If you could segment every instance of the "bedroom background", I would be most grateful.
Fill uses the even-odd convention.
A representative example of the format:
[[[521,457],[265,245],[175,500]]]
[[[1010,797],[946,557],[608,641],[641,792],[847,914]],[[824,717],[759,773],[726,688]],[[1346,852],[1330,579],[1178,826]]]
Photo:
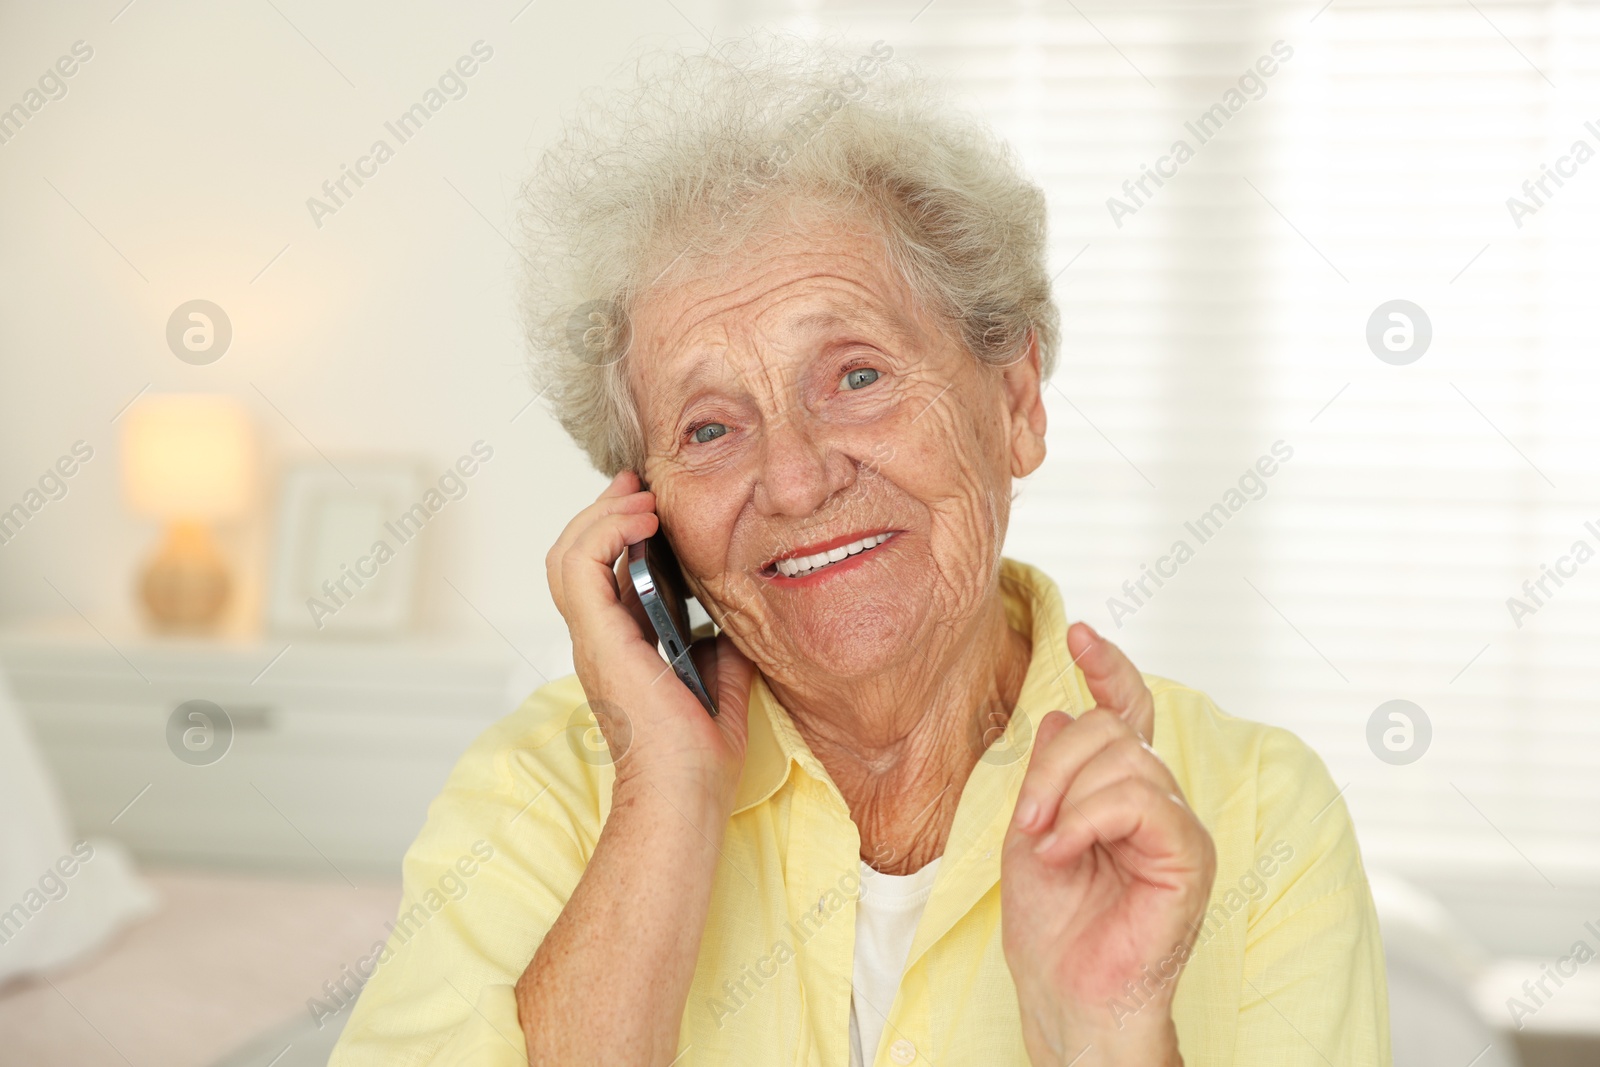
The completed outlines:
[[[1071,612],[1110,633],[1144,670],[1204,688],[1232,713],[1293,728],[1324,756],[1360,831],[1390,954],[1397,1065],[1592,1063],[1600,1036],[1600,970],[1580,966],[1536,1005],[1522,988],[1600,937],[1600,658],[1600,372],[1594,364],[1600,211],[1600,8],[1567,0],[1260,0],[1250,3],[699,0],[322,6],[274,0],[220,7],[179,0],[40,5],[0,3],[0,731],[0,909],[25,909],[0,935],[0,1062],[255,1065],[319,1062],[352,995],[347,970],[394,917],[399,859],[455,757],[474,735],[571,662],[541,563],[558,530],[602,485],[527,386],[515,309],[517,185],[582,91],[617,80],[642,47],[701,47],[759,24],[843,36],[938,70],[1009,139],[1048,194],[1064,353],[1048,394],[1051,459],[1021,490],[1006,551],[1057,579]],[[208,634],[173,637],[151,627],[150,611],[205,613],[220,579],[231,590]],[[156,553],[191,580],[140,589]]]

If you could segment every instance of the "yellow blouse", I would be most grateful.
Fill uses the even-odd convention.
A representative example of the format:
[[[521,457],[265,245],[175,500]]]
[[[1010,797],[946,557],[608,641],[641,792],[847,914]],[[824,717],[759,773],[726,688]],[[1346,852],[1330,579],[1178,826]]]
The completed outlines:
[[[1153,744],[1215,840],[1218,862],[1208,917],[1176,991],[1173,1016],[1187,1064],[1275,1067],[1391,1064],[1385,974],[1379,929],[1350,818],[1321,760],[1291,732],[1227,716],[1202,693],[1147,674],[1156,709]],[[580,879],[609,809],[614,772],[581,736],[591,725],[580,684],[570,676],[544,686],[476,741],[458,763],[404,860],[402,910],[391,936],[353,969],[369,975],[329,1067],[526,1064],[513,987]],[[840,792],[758,676],[752,696],[746,765],[726,832],[698,962],[683,1016],[677,1065],[847,1065],[859,837]],[[874,1065],[1026,1066],[1015,991],[1001,948],[1000,853],[1037,721],[1052,708],[1080,715],[1094,703],[1067,652],[1065,612],[1053,581],[1030,566],[1006,559],[1000,579],[1010,625],[1031,639],[1033,654],[1015,715],[964,786],[944,857],[916,934]],[[1135,1011],[1142,995],[1136,985],[1110,1012]]]

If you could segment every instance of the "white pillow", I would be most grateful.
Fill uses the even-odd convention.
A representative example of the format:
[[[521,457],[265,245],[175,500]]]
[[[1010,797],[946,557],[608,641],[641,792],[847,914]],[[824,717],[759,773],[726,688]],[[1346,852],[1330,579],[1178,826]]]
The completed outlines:
[[[152,911],[156,905],[156,895],[134,870],[125,848],[118,841],[74,838],[53,779],[4,677],[0,673],[0,982],[20,975],[52,969],[92,953],[125,924]]]

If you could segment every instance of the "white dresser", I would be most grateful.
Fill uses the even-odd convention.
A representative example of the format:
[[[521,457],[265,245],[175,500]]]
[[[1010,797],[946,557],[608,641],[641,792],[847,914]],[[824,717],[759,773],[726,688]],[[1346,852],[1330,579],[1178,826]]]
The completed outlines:
[[[358,883],[365,876],[397,877],[399,861],[458,756],[481,731],[514,708],[529,687],[521,662],[507,647],[412,641],[390,643],[169,639],[89,632],[79,625],[0,632],[0,665],[56,775],[78,834],[111,836],[126,842],[143,861],[330,873]],[[184,713],[188,748],[169,727],[175,708],[201,700],[223,709],[233,732],[224,754],[216,756],[228,726]]]

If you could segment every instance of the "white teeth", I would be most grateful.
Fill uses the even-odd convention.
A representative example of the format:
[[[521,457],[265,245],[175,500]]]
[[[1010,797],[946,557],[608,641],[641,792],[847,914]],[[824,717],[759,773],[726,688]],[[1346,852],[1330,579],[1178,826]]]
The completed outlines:
[[[888,540],[892,534],[883,533],[863,538],[844,546],[806,556],[791,557],[777,560],[773,566],[779,574],[788,577],[802,576],[870,549],[874,548]]]

